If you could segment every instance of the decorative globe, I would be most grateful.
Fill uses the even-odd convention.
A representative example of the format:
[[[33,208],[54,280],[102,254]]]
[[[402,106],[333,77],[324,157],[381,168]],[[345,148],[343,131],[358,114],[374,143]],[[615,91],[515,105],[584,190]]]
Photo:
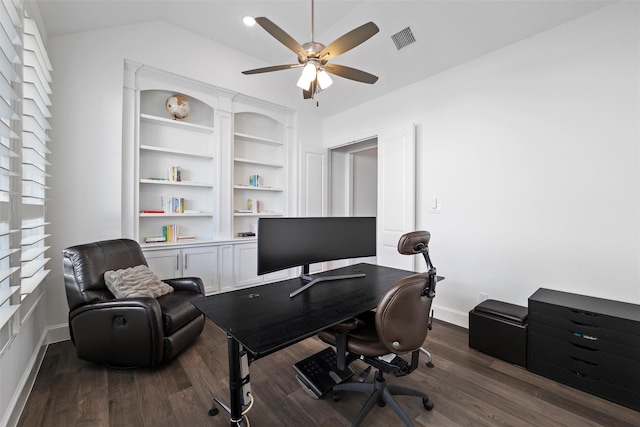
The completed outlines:
[[[184,95],[175,94],[166,99],[166,108],[171,115],[176,119],[182,119],[186,118],[190,113],[191,107],[189,102]]]

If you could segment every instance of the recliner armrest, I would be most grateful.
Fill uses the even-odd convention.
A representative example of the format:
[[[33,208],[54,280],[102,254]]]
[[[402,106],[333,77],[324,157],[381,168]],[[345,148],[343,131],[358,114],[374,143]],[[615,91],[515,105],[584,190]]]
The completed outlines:
[[[201,278],[195,277],[184,277],[180,278],[165,279],[162,281],[168,284],[173,287],[175,291],[187,291],[196,292],[204,296],[204,286],[203,282]]]
[[[146,297],[140,298],[117,299],[89,304],[80,307],[69,312],[69,325],[72,339],[76,347],[78,355],[81,359],[117,365],[130,364],[142,366],[154,366],[162,361],[164,333],[162,321],[163,317],[160,305],[156,299]]]

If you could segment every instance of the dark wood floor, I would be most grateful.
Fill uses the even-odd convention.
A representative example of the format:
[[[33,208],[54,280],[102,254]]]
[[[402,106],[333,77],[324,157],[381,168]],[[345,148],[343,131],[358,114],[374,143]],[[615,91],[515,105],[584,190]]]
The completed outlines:
[[[35,385],[18,426],[162,427],[229,426],[228,416],[223,412],[214,418],[207,415],[214,396],[228,402],[226,335],[208,320],[204,332],[196,343],[171,363],[158,369],[115,370],[78,360],[71,342],[56,343],[49,347]],[[559,384],[468,348],[467,330],[437,321],[426,342],[426,346],[434,355],[435,368],[429,369],[423,364],[409,376],[387,380],[426,391],[436,406],[432,411],[426,411],[418,397],[399,397],[398,401],[417,426],[640,426],[640,413]],[[294,363],[324,348],[324,344],[314,337],[252,363],[251,368],[251,384],[256,401],[248,416],[252,426],[348,426],[367,397],[362,394],[344,392],[339,402],[333,402],[329,393],[320,400],[311,399],[298,385],[292,367]],[[402,424],[391,409],[375,407],[365,420],[364,426],[394,426]],[[352,365],[357,372],[364,366],[358,361]]]

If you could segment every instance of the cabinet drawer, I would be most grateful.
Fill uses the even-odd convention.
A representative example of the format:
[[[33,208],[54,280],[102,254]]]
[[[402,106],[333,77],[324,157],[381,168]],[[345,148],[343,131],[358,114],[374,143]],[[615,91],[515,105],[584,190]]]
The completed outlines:
[[[597,313],[572,307],[566,307],[537,301],[529,299],[529,322],[533,322],[532,317],[540,315],[549,316],[545,319],[552,322],[558,322],[561,320],[569,321],[577,325],[581,325],[586,327],[607,329],[613,331],[618,331],[635,337],[636,342],[640,342],[640,329],[637,321]],[[556,326],[552,324],[549,326]]]
[[[635,392],[640,393],[640,360],[635,360],[593,349],[569,342],[555,339],[532,332],[529,336],[530,357],[564,368],[577,376],[594,380],[603,381]]]
[[[531,371],[567,385],[628,407],[640,412],[640,393],[609,383],[605,381],[577,374],[568,369],[537,358],[530,354],[528,362],[528,369]]]
[[[552,318],[538,314],[533,318],[536,320],[529,322],[529,330],[533,333],[537,333],[541,335],[552,337],[561,341],[568,342],[592,350],[597,350],[640,361],[640,337],[635,336],[603,328],[591,327],[580,325],[570,321],[563,319]]]

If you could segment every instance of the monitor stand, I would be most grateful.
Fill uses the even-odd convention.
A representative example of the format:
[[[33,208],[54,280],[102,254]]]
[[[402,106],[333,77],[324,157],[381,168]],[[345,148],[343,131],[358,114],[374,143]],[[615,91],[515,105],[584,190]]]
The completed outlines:
[[[309,264],[303,266],[303,271],[300,277],[303,281],[309,281],[305,285],[295,291],[291,292],[289,296],[292,298],[306,290],[317,283],[329,281],[342,280],[346,279],[361,278],[367,275],[364,273],[357,273],[342,275],[325,276],[319,277],[314,277],[309,275]]]

